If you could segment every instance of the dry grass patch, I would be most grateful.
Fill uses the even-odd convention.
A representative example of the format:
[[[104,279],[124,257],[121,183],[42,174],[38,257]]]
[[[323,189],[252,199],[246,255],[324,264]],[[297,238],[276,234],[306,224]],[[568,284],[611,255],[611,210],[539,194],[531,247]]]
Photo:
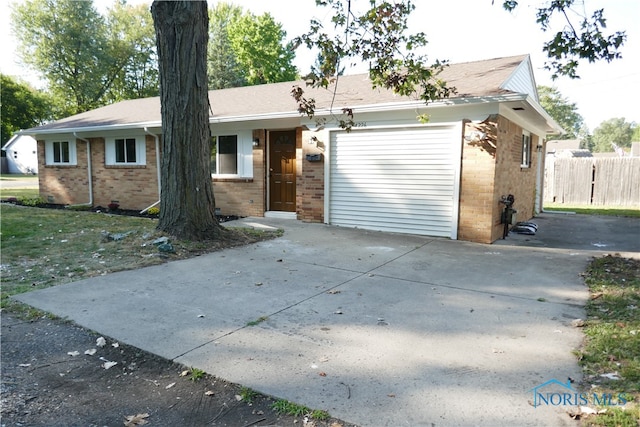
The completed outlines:
[[[168,237],[156,230],[157,220],[79,211],[37,208],[8,204],[0,204],[1,224],[1,257],[2,308],[9,304],[8,297],[15,294],[123,270],[134,269],[174,260],[187,258],[226,248],[248,244],[279,236],[282,232],[274,233],[243,229],[228,230],[224,239],[213,241],[194,242],[169,239],[175,252],[160,252],[154,241],[162,237]]]

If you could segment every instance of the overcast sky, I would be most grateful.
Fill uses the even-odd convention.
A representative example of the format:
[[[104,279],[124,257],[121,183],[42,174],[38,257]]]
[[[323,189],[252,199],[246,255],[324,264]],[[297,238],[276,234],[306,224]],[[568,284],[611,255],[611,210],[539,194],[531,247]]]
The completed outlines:
[[[416,0],[416,8],[410,23],[410,31],[424,31],[429,41],[427,52],[431,61],[436,59],[462,62],[523,54],[531,54],[536,81],[540,85],[556,86],[563,96],[576,103],[590,130],[594,130],[602,121],[618,116],[640,124],[640,109],[637,104],[640,97],[640,27],[637,23],[640,12],[640,0],[577,0],[589,12],[604,7],[609,31],[626,30],[628,39],[623,50],[623,59],[611,63],[581,64],[577,72],[582,78],[578,80],[562,78],[552,82],[548,71],[543,69],[545,58],[542,48],[544,41],[551,38],[552,33],[543,33],[535,24],[535,6],[543,0],[522,1],[515,14],[511,14],[501,9],[502,0],[496,0],[492,7],[492,0]],[[290,38],[305,32],[312,17],[327,21],[331,15],[330,8],[317,8],[314,0],[235,0],[231,2],[258,14],[269,12],[282,25]],[[6,74],[17,75],[32,81],[37,81],[35,73],[20,66],[15,50],[15,40],[11,33],[9,5],[22,0],[2,0],[0,4],[0,71]],[[307,72],[314,56],[300,51],[297,55],[296,64],[302,73]],[[112,4],[113,0],[95,0],[96,6],[102,11]],[[143,3],[151,5],[151,0],[128,0],[131,4]],[[367,0],[352,0],[353,5],[368,4]],[[218,2],[210,0],[210,6]]]

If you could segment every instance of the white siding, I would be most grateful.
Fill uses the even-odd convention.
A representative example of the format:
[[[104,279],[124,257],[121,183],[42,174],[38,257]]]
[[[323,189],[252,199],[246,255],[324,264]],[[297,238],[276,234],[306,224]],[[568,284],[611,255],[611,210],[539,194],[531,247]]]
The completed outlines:
[[[333,132],[331,136],[331,158],[329,182],[329,222],[336,225],[386,231],[456,238],[458,210],[460,149],[461,143],[461,128],[455,124],[437,126],[374,130],[354,130],[349,133],[343,131]]]
[[[509,90],[518,93],[528,94],[533,99],[539,102],[536,84],[531,66],[530,57],[522,61],[509,77],[501,86],[501,88]]]

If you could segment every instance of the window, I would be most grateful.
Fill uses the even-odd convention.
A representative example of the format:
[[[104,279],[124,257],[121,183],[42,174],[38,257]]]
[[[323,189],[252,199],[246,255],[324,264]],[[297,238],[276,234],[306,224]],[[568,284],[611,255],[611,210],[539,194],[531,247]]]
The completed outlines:
[[[521,167],[530,167],[531,163],[531,137],[529,132],[523,130],[522,141],[522,148]]]
[[[115,137],[117,138],[107,139],[106,142],[105,165],[146,165],[146,159],[145,142],[144,137]]]
[[[238,175],[238,135],[225,135],[223,136],[213,137],[211,147],[211,173],[219,175]]]
[[[45,141],[45,160],[47,165],[76,165],[76,148],[75,141]]]
[[[136,142],[135,138],[128,138],[124,139],[115,139],[116,163],[136,163]]]

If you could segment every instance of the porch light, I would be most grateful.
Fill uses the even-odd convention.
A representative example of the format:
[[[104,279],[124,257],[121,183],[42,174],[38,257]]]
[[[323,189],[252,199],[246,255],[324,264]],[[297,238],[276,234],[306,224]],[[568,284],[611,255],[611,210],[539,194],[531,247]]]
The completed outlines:
[[[257,147],[261,144],[258,143],[260,142],[259,138],[254,138],[252,142],[253,147]]]

